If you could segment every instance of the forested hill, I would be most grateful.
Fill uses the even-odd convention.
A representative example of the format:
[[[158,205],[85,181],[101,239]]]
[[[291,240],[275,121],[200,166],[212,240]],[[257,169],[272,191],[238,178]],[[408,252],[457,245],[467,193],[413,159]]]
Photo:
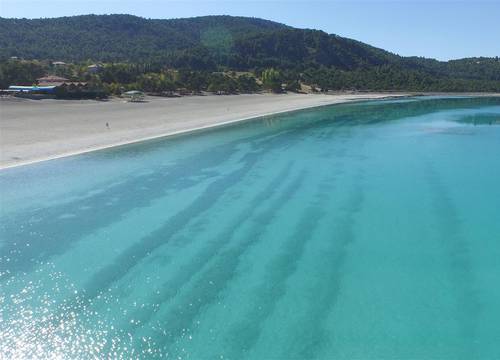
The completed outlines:
[[[225,16],[210,16],[193,18],[160,20],[143,18],[130,15],[85,15],[81,16],[40,19],[10,19],[0,18],[0,56],[5,57],[16,56],[28,59],[72,61],[92,60],[113,62],[120,61],[142,62],[165,57],[169,54],[182,50],[204,49],[215,50],[231,50],[235,40],[245,37],[289,28],[285,25],[261,19]]]
[[[149,19],[128,15],[85,15],[81,16],[41,19],[10,19],[0,18],[0,61],[15,57],[28,60],[43,60],[73,62],[121,62],[140,64],[151,71],[169,68],[211,72],[231,70],[249,71],[259,75],[264,69],[274,68],[280,70],[286,78],[314,84],[321,88],[394,89],[460,91],[491,91],[500,88],[500,61],[496,58],[473,58],[442,62],[431,59],[412,57],[403,57],[361,42],[316,30],[292,28],[286,25],[262,19],[226,16],[210,16],[181,19]]]
[[[295,29],[276,22],[253,18],[222,16],[211,16],[181,19],[161,20],[147,19],[129,15],[86,15],[81,16],[41,19],[0,19],[0,57],[5,58],[13,56],[28,59],[70,61],[83,61],[87,60],[113,62],[121,61],[138,62],[149,62],[153,61],[181,63],[203,70],[209,67],[225,66],[241,69],[271,67],[295,67],[306,68],[317,65],[349,69],[372,65],[393,64],[401,61],[400,57],[360,42],[314,30]]]
[[[420,58],[405,58],[360,42],[316,30],[296,29],[280,23],[254,18],[223,16],[210,16],[180,19],[147,19],[130,15],[84,15],[80,16],[40,19],[10,19],[0,18],[0,60],[14,56],[27,59],[70,61],[141,62],[158,62],[177,67],[185,66],[197,70],[214,70],[221,66],[238,70],[251,70],[272,67],[301,70],[321,66],[350,70],[385,65],[463,77],[500,80],[500,64],[497,59],[466,59],[462,61],[442,62]]]

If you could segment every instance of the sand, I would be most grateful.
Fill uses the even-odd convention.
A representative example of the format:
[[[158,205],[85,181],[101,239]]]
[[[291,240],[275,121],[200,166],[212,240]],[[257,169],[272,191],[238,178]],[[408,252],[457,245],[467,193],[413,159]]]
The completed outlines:
[[[130,103],[117,98],[105,102],[72,100],[32,100],[13,98],[0,98],[0,169],[97,150],[119,145],[218,126],[276,113],[357,100],[386,98],[389,94],[377,93],[347,95],[293,94],[274,95],[270,94],[235,95],[225,96],[193,96],[177,98],[166,98],[148,97],[145,103]],[[404,96],[404,94],[390,94],[390,96]]]

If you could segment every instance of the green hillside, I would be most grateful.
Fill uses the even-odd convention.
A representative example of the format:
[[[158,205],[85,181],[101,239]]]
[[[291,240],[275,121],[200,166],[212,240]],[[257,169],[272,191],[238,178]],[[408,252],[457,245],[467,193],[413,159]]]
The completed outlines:
[[[103,61],[148,61],[155,58],[164,58],[167,54],[196,47],[207,48],[230,46],[232,39],[252,34],[262,34],[270,31],[287,28],[285,25],[259,19],[224,16],[212,16],[184,19],[161,20],[147,19],[129,15],[85,15],[79,16],[43,19],[10,19],[0,18],[0,57],[16,56],[31,59],[56,59],[66,61],[80,61],[89,59]]]
[[[85,15],[81,16],[42,19],[10,19],[0,18],[0,60],[7,61],[11,56],[29,60],[47,61],[125,63],[135,66],[134,71],[139,73],[160,72],[167,68],[203,72],[242,71],[253,72],[257,77],[266,69],[273,68],[281,71],[281,80],[290,82],[298,81],[316,86],[323,90],[333,89],[445,91],[500,91],[500,61],[496,58],[472,58],[442,62],[432,59],[413,57],[403,57],[361,42],[316,30],[294,28],[275,22],[253,18],[225,16],[211,16],[167,20],[147,19],[129,15]]]

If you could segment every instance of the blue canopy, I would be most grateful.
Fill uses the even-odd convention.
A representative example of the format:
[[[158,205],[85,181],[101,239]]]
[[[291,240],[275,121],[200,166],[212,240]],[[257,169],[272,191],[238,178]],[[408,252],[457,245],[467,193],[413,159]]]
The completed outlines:
[[[53,93],[56,86],[20,86],[12,85],[14,86],[9,86],[9,90],[12,90],[22,92],[38,92]]]

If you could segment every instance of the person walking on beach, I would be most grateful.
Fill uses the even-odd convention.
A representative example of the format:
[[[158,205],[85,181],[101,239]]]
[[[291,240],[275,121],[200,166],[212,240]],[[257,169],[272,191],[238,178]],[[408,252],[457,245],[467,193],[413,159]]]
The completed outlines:
[[[109,123],[107,121],[106,124],[107,129],[110,129]]]

